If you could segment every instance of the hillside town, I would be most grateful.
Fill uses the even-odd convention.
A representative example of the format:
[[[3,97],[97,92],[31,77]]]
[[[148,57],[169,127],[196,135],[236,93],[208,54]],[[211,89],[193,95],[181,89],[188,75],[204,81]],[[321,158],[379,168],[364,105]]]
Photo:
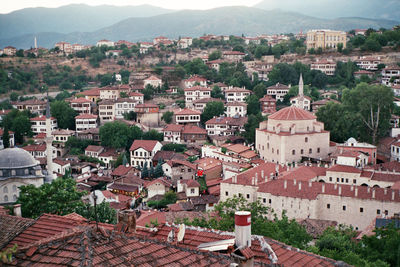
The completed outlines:
[[[60,40],[50,49],[40,48],[35,38],[33,49],[25,50],[9,46],[1,48],[0,110],[0,251],[11,258],[7,265],[22,266],[57,264],[64,266],[90,265],[113,266],[353,266],[396,266],[400,260],[397,247],[384,247],[394,254],[385,258],[370,254],[371,244],[380,238],[376,229],[389,226],[398,229],[400,224],[400,26],[392,29],[355,29],[349,32],[318,29],[292,34],[248,36],[223,36],[209,34],[197,37],[181,37],[177,40],[162,36],[140,42],[101,40],[92,45],[75,44]],[[342,236],[351,247],[359,246],[357,253],[344,246],[342,253],[330,240],[335,236]],[[40,72],[29,74],[22,61],[41,68]]]

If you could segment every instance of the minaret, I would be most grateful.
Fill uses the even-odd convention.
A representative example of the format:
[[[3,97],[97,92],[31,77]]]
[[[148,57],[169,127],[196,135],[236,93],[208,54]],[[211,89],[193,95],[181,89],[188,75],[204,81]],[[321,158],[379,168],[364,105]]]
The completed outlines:
[[[304,85],[303,81],[302,74],[300,74],[299,85],[298,102],[299,108],[304,109],[304,104],[303,106],[304,100]]]
[[[37,39],[35,35],[34,40],[34,48],[37,49]]]
[[[52,143],[53,139],[52,132],[51,119],[50,108],[48,92],[47,90],[47,96],[46,117],[46,136],[45,140],[46,144],[47,167],[47,171],[48,173],[46,179],[50,182],[54,179],[53,168],[53,158]]]

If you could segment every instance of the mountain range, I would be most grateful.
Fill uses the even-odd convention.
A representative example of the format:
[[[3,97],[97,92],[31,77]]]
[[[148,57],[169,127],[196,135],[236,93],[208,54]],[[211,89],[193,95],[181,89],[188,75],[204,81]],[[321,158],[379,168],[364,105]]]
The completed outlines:
[[[300,0],[264,0],[254,6],[254,7],[261,8],[266,10],[279,9],[286,11],[298,12],[307,15],[322,18],[332,19],[342,17],[358,17],[395,20],[400,21],[400,0]]]
[[[205,34],[241,35],[254,36],[260,34],[299,32],[317,28],[325,28],[341,30],[348,30],[358,28],[390,28],[397,24],[397,21],[384,19],[372,19],[357,17],[345,17],[333,19],[326,19],[305,15],[295,12],[284,11],[280,9],[268,10],[261,8],[239,6],[231,7],[224,7],[206,10],[186,10],[176,11],[147,6],[126,7],[122,8],[111,6],[92,7],[84,5],[71,5],[53,9],[25,9],[0,16],[0,47],[11,45],[20,48],[28,48],[33,46],[34,37],[37,37],[39,46],[50,48],[58,41],[65,41],[73,43],[94,44],[101,39],[136,41],[148,41],[159,35],[163,35],[173,39],[182,36],[191,36],[196,37]],[[36,24],[31,21],[36,21],[41,11],[42,19]],[[13,14],[13,19],[6,17]],[[291,0],[279,0],[284,2]],[[67,13],[64,17],[63,13]]]

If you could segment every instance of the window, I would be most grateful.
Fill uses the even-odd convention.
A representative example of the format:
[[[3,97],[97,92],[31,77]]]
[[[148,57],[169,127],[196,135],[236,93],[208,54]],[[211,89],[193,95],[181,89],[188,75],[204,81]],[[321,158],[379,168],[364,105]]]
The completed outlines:
[[[295,150],[292,150],[292,155],[295,155]]]
[[[346,183],[350,182],[348,181],[350,180],[346,178],[345,181],[346,179]]]
[[[327,209],[330,209],[330,204],[327,204]]]
[[[237,195],[240,197],[242,197],[242,194],[240,193]]]
[[[3,189],[3,193],[8,193],[8,187],[6,185]]]
[[[194,194],[195,193],[195,189],[193,187],[190,191],[191,194]]]
[[[353,179],[353,184],[356,184],[356,179]]]
[[[317,151],[317,153],[320,153],[320,148],[318,146]]]
[[[250,199],[250,194],[248,194],[246,195],[247,199]]]
[[[307,144],[308,140],[308,137],[305,137],[305,141]]]
[[[332,177],[329,177],[329,181],[332,182]]]
[[[337,178],[337,182],[339,182],[339,178]]]
[[[13,185],[13,192],[16,192],[17,190],[17,186],[15,185]]]
[[[388,215],[388,210],[385,210],[385,213],[383,214]]]
[[[363,213],[363,209],[364,208],[360,207],[360,213]]]
[[[312,154],[312,149],[310,147],[309,152],[309,154]]]
[[[300,151],[301,156],[302,155],[304,154],[304,150],[302,148]]]
[[[341,207],[343,208],[343,211],[346,211],[346,206]]]
[[[225,195],[228,196],[228,191],[227,192],[226,190]]]
[[[269,199],[269,204],[273,203],[272,202],[272,199]]]
[[[266,198],[263,198],[263,203],[266,203]]]
[[[4,202],[8,202],[8,196],[6,194],[4,197]]]
[[[13,201],[16,202],[17,201],[17,197],[14,193],[13,197]]]

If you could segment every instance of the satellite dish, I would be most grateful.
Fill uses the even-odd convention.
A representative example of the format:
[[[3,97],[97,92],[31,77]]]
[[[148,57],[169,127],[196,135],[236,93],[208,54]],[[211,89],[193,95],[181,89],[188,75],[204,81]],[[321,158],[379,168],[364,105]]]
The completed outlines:
[[[185,233],[185,226],[184,224],[180,224],[179,227],[179,231],[177,235],[177,241],[179,242],[183,241],[183,240]]]
[[[169,243],[172,243],[174,239],[174,229],[172,229],[169,233],[167,239]]]

